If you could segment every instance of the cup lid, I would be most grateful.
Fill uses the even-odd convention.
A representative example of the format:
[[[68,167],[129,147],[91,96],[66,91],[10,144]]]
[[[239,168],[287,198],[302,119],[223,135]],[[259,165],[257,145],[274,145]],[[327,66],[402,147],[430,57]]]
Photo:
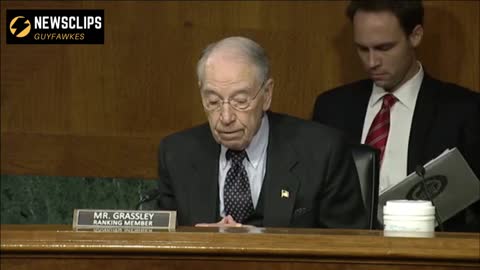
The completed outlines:
[[[432,201],[418,200],[391,200],[386,202],[386,204],[383,208],[384,215],[399,215],[416,216],[435,215],[435,208],[431,202]]]

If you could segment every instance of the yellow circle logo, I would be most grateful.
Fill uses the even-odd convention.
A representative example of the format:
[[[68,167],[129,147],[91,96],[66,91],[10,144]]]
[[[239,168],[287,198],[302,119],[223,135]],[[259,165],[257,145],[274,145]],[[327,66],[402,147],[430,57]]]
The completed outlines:
[[[31,24],[29,20],[22,16],[16,16],[10,23],[10,31],[14,36],[18,38],[22,38],[29,34],[29,33],[31,29]]]

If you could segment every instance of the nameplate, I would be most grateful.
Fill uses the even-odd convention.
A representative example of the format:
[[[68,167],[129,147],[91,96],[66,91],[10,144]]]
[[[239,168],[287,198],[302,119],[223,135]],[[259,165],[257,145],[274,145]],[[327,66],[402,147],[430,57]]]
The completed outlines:
[[[84,232],[95,232],[106,233],[104,232],[111,233],[148,233],[167,232],[171,232],[176,230],[174,229],[161,229],[141,228],[130,228],[122,227],[124,228],[112,227],[104,227],[100,228],[79,228],[75,229],[75,231]]]
[[[73,229],[92,229],[115,228],[126,228],[149,229],[162,229],[173,230],[176,226],[176,211],[157,211],[135,210],[84,209],[75,209],[73,217]]]

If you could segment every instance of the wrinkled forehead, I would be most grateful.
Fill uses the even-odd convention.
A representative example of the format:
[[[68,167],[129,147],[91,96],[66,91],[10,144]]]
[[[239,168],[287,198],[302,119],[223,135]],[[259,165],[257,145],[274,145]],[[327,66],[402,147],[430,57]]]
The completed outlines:
[[[209,57],[205,63],[204,78],[202,88],[224,88],[247,89],[252,88],[257,82],[257,78],[258,71],[257,67],[248,60],[248,58],[236,55],[217,54]]]

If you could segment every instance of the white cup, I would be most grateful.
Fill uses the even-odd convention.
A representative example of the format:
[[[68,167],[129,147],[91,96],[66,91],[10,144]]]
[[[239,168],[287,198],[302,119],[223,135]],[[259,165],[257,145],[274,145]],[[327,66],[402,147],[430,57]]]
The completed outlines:
[[[387,202],[383,209],[384,217],[384,236],[397,236],[430,237],[434,235],[435,221],[435,208],[430,201],[416,200],[393,200]]]

